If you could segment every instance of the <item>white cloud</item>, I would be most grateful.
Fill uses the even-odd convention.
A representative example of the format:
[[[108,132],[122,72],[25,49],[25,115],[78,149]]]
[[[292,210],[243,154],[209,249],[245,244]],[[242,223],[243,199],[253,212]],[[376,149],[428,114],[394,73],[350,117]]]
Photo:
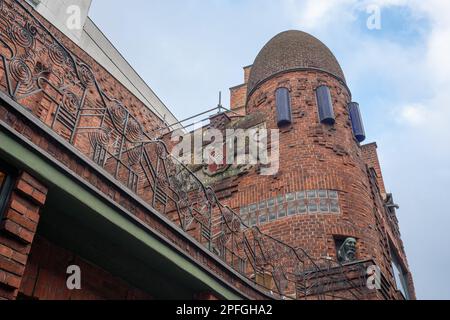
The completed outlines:
[[[304,1],[294,0],[285,0],[284,3],[287,15],[291,17],[295,25],[300,27],[304,30],[313,31],[311,30],[323,29],[338,19],[347,20],[353,20],[352,10],[348,10],[347,7],[351,6],[356,2],[353,0],[308,0]]]
[[[450,133],[448,126],[444,125],[450,115],[450,55],[450,20],[447,15],[450,10],[450,1],[433,0],[429,1],[413,0],[325,0],[321,1],[313,0],[285,0],[287,14],[296,27],[318,34],[318,38],[331,40],[326,42],[336,49],[344,59],[344,70],[357,83],[369,75],[382,78],[390,84],[397,95],[407,100],[408,106],[391,101],[385,101],[386,104],[391,104],[390,109],[404,121],[398,124],[411,124],[416,130],[419,126],[424,130],[429,130],[429,126],[425,126],[425,120],[429,119],[440,125],[434,126],[429,134],[441,135]],[[359,14],[366,14],[366,8],[370,5],[380,5],[383,20],[383,10],[395,8],[407,9],[411,19],[411,24],[417,23],[423,18],[430,23],[430,31],[425,37],[423,42],[418,42],[413,45],[381,37],[370,37],[355,26],[355,17]],[[411,96],[418,100],[411,101]],[[329,30],[333,30],[331,37]],[[337,40],[335,34],[339,34]]]
[[[402,123],[406,122],[408,125],[417,126],[423,125],[426,121],[428,115],[426,111],[426,107],[422,105],[416,104],[412,104],[414,105],[408,105],[401,108],[400,117],[401,123]]]

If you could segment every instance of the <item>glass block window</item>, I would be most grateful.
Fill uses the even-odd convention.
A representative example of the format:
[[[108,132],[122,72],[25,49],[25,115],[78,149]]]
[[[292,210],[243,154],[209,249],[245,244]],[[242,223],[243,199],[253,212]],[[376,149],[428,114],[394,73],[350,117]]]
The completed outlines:
[[[297,206],[296,208],[295,204],[290,204],[288,207],[288,208],[287,212],[288,216],[292,216],[297,214]]]
[[[328,196],[328,194],[326,190],[319,190],[318,193],[318,197],[321,198],[327,198]]]
[[[296,197],[294,193],[290,193],[286,195],[286,200],[289,202],[295,201]]]
[[[306,194],[305,191],[300,191],[302,192],[297,192],[297,200],[302,200],[306,198]]]
[[[332,200],[330,203],[330,212],[334,213],[338,213],[340,212],[339,205],[338,201],[336,200]]]
[[[282,207],[279,207],[278,212],[278,218],[283,218],[287,216],[287,213],[286,208]]]
[[[321,200],[320,203],[320,212],[327,213],[329,212],[329,205],[328,201],[324,200]]]
[[[285,199],[285,196],[281,195],[277,197],[277,202],[279,205],[284,203]]]
[[[266,202],[267,201],[264,201],[259,203],[259,208],[260,210],[265,209],[267,205]]]
[[[329,198],[334,199],[338,199],[338,192],[336,191],[328,191],[328,194]]]
[[[307,211],[307,207],[305,203],[300,203],[298,207],[298,213],[301,214],[306,214],[308,210]]]
[[[277,219],[277,210],[276,212],[275,208],[271,208],[273,209],[269,210],[269,221],[273,221]]]
[[[320,214],[340,214],[339,197],[338,191],[332,190],[322,190],[306,190],[276,195],[269,199],[260,201],[240,209],[241,217],[244,223],[251,226],[262,225],[273,222],[277,220],[293,217],[297,215]]]
[[[308,199],[314,199],[318,196],[317,195],[315,190],[310,190],[312,191],[307,191],[307,195]]]
[[[266,211],[264,211],[260,213],[259,218],[259,224],[261,225],[267,223],[268,219],[268,216]]]
[[[308,212],[311,213],[317,213],[319,210],[318,204],[314,201],[309,201],[308,206]]]
[[[250,226],[252,227],[257,225],[257,218],[256,214],[252,214],[250,217]]]

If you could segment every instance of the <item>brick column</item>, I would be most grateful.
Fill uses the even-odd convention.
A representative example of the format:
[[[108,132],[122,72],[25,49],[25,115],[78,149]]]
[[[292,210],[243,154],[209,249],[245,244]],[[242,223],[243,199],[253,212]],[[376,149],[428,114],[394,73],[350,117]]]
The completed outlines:
[[[24,172],[19,175],[7,206],[4,213],[3,219],[0,223],[0,300],[5,299],[16,299],[21,283],[28,257],[40,217],[39,213],[46,200],[48,189],[37,180],[27,173]]]

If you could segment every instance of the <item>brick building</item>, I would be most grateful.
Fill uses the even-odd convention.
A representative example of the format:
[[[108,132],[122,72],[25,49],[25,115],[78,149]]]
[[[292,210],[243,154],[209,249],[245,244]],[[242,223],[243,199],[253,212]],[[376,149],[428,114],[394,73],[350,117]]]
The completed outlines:
[[[183,165],[169,151],[172,126],[158,110],[169,113],[162,104],[155,111],[112,75],[112,71],[91,56],[64,33],[43,17],[27,1],[0,0],[0,299],[263,299],[415,299],[414,289],[401,239],[392,195],[385,190],[375,144],[361,145],[365,137],[358,104],[352,102],[343,72],[330,50],[317,39],[298,31],[284,32],[272,39],[260,52],[253,65],[245,68],[244,84],[231,89],[231,110],[212,115],[204,129],[256,128],[279,129],[280,168],[275,175],[260,175],[261,165]],[[69,281],[80,271],[80,287],[71,287]],[[375,288],[367,285],[372,278],[369,270],[375,270]]]

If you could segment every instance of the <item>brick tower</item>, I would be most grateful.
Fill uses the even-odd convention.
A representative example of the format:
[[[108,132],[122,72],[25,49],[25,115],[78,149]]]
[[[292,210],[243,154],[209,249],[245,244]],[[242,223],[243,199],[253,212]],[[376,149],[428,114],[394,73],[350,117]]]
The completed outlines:
[[[287,31],[276,36],[260,51],[253,65],[245,68],[245,84],[231,88],[231,109],[243,115],[255,124],[254,119],[262,119],[266,129],[280,129],[280,166],[278,174],[271,176],[259,176],[257,168],[249,169],[231,182],[229,177],[224,178],[215,189],[225,189],[233,186],[235,192],[225,196],[230,206],[239,210],[243,219],[251,226],[257,226],[264,232],[297,248],[303,248],[317,260],[335,260],[345,265],[362,261],[373,260],[380,268],[387,286],[383,298],[414,298],[414,289],[399,231],[392,195],[386,194],[376,151],[376,144],[362,145],[365,135],[358,104],[354,103],[343,72],[332,52],[319,40],[308,34],[298,31]]]

